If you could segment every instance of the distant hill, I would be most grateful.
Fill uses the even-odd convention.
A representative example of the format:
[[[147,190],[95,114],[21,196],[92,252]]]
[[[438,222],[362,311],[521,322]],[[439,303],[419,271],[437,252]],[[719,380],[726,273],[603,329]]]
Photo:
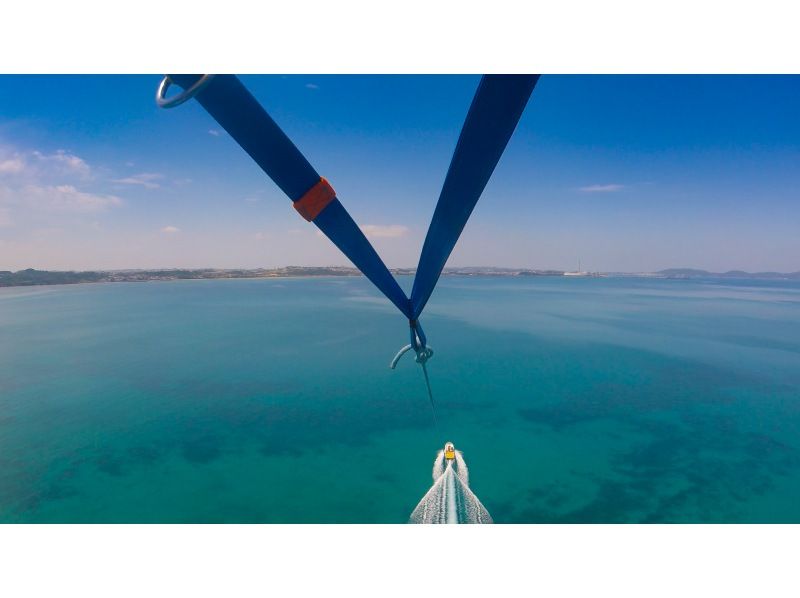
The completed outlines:
[[[293,267],[275,268],[277,269],[195,269],[128,270],[106,271],[46,271],[31,269],[21,270],[17,272],[0,271],[0,287],[89,283],[102,282],[138,282],[195,279],[300,277],[323,276],[359,276],[360,272],[354,268],[344,267]]]
[[[43,271],[32,269],[26,269],[16,272],[4,271],[0,271],[0,286],[21,286],[36,285],[59,284],[72,284],[84,282],[100,282],[103,278],[105,274],[99,272]]]
[[[0,287],[69,284],[103,282],[138,282],[195,279],[268,278],[330,276],[362,276],[361,272],[355,268],[339,266],[327,267],[310,267],[288,266],[283,268],[261,269],[169,269],[145,270],[81,271],[47,271],[31,269],[21,270],[17,272],[0,271]],[[480,267],[469,267],[465,268],[446,268],[443,272],[443,276],[559,276],[564,273],[560,271]],[[396,275],[415,275],[415,268],[395,268],[390,271]]]
[[[684,268],[674,268],[657,271],[655,274],[667,278],[723,278],[781,280],[800,280],[800,271],[791,273],[767,272],[761,272],[751,273],[739,270],[733,270],[721,273],[716,273],[698,269]]]
[[[0,271],[0,287],[110,282],[137,282],[194,279],[269,278],[335,276],[362,276],[361,272],[354,268],[341,266],[331,267],[307,267],[289,266],[280,268],[263,269],[167,269],[145,270],[81,271],[49,271],[30,269],[16,271]],[[722,278],[735,279],[800,280],[800,272],[788,273],[768,272],[750,273],[738,270],[721,273],[715,273],[704,270],[687,268],[673,268],[651,273],[612,273],[611,276],[641,277],[679,279]],[[492,267],[448,267],[442,272],[442,276],[481,276],[504,277],[563,276],[565,272],[558,270],[545,270]],[[415,268],[395,268],[390,270],[395,275],[415,275]]]

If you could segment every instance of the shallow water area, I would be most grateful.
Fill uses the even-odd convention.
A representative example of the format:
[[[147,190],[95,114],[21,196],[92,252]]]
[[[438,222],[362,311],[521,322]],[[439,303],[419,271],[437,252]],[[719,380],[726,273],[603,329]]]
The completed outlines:
[[[443,277],[422,319],[435,355],[428,364],[441,427],[434,427],[420,368],[407,358],[392,372],[387,363],[407,338],[407,322],[362,278],[176,281],[0,289],[0,522],[404,522],[431,485],[430,462],[446,440],[453,440],[470,465],[470,486],[497,522],[800,522],[800,283],[779,281]]]

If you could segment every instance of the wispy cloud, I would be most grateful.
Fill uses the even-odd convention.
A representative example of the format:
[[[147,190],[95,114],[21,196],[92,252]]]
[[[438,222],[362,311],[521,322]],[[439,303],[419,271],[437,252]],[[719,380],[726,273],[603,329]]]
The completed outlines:
[[[221,135],[221,133],[219,130],[215,129],[209,129],[208,132],[209,135],[217,137]]]
[[[43,185],[29,184],[15,189],[5,188],[0,188],[0,204],[32,209],[37,211],[54,212],[99,212],[124,204],[119,197],[113,195],[92,193],[80,190],[72,185]]]
[[[307,89],[311,89],[314,90],[319,89],[319,86],[317,84],[311,83],[306,83],[305,86]]]
[[[180,228],[170,225],[160,228],[160,232],[166,234],[175,234],[180,232]]]
[[[367,224],[360,226],[361,229],[368,238],[396,238],[403,237],[409,233],[409,228],[403,225],[396,224],[386,225],[381,225]]]
[[[8,158],[0,161],[0,174],[16,174],[20,173],[24,170],[25,166],[25,162],[21,158],[17,156],[17,157]]]
[[[578,188],[580,191],[590,193],[600,193],[615,192],[623,189],[626,185],[618,184],[596,184]]]
[[[123,200],[116,195],[100,192],[86,187],[96,182],[92,169],[84,159],[66,150],[58,150],[51,153],[34,150],[25,150],[6,145],[0,145],[0,226],[22,226],[34,223],[38,226],[54,220],[61,220],[65,214],[99,213],[123,205]]]
[[[0,176],[12,176],[30,179],[36,178],[59,177],[67,177],[73,179],[87,180],[92,178],[92,170],[86,161],[78,156],[60,148],[55,153],[45,153],[37,150],[29,151],[20,151],[7,147],[0,147]]]
[[[126,185],[139,185],[149,189],[156,189],[160,187],[159,181],[163,179],[164,175],[156,173],[142,173],[118,179],[112,179],[111,182]]]
[[[44,165],[64,174],[69,174],[78,176],[86,179],[91,178],[92,174],[91,169],[85,160],[60,148],[54,154],[44,154],[37,151],[33,152],[33,156],[37,159]]]

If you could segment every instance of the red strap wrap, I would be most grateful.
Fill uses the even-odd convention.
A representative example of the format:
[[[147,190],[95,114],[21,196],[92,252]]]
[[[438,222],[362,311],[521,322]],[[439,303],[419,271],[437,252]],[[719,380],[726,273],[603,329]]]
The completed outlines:
[[[293,203],[294,207],[304,219],[310,222],[314,220],[336,196],[335,191],[324,177],[321,177],[319,181],[312,187],[300,198]]]

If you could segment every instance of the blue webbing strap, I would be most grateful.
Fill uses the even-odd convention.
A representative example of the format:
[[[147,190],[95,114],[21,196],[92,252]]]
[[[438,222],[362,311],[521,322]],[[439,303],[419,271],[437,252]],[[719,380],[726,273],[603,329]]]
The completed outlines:
[[[503,152],[519,120],[540,75],[485,75],[481,80],[464,124],[424,243],[411,294],[412,320],[418,318],[431,295],[448,258]]]
[[[235,75],[216,75],[195,97],[203,107],[237,142],[294,203],[301,198],[320,181],[320,176],[303,155]],[[406,317],[411,318],[410,302],[368,240],[337,199],[333,199],[312,221],[353,263]],[[198,80],[199,75],[169,75],[176,84],[187,89]]]

